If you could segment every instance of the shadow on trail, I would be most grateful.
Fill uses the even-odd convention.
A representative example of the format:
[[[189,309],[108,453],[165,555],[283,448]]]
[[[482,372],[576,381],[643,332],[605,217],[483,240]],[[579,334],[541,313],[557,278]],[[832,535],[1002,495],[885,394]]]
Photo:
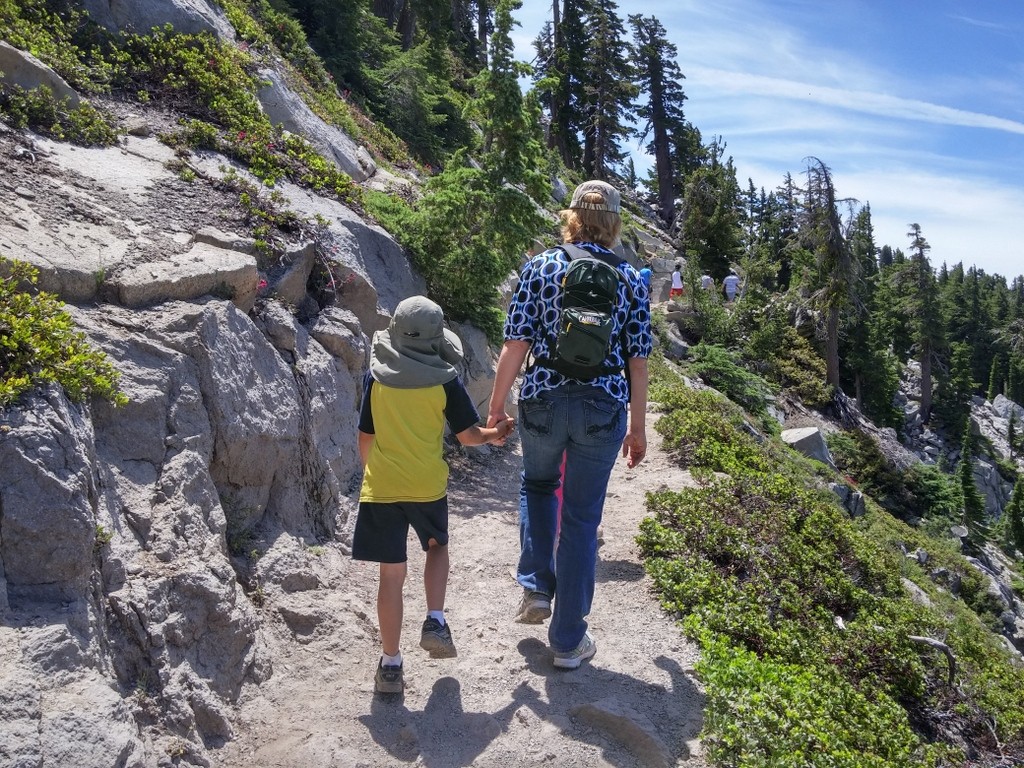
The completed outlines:
[[[374,696],[370,714],[358,718],[367,728],[374,741],[399,761],[410,763],[417,761],[428,768],[457,768],[470,765],[507,728],[515,712],[525,705],[533,706],[538,694],[525,682],[512,691],[512,699],[506,706],[494,713],[463,711],[461,685],[457,679],[445,676],[435,682],[422,712],[409,711],[401,696]]]
[[[599,548],[596,570],[596,579],[597,583],[620,582],[640,582],[645,575],[643,565],[634,561],[625,559],[607,560],[601,558],[601,553]]]
[[[537,638],[527,638],[517,645],[531,673],[543,678],[547,701],[536,700],[527,704],[538,717],[556,726],[564,736],[600,747],[605,761],[621,768],[638,766],[672,766],[691,757],[687,741],[697,737],[703,725],[704,697],[674,659],[662,655],[649,662],[670,675],[671,687],[644,681],[600,666],[600,640],[597,655],[574,672],[553,668],[550,649]]]

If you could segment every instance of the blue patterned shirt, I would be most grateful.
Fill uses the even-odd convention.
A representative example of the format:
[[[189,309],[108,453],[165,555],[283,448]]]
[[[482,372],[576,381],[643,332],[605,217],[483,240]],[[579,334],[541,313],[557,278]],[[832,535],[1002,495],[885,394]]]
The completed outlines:
[[[522,269],[518,286],[511,302],[504,325],[504,340],[527,341],[532,345],[531,354],[536,358],[554,357],[553,345],[557,335],[558,321],[561,311],[561,283],[570,260],[562,250],[554,248],[533,257]],[[618,301],[614,317],[613,338],[620,339],[620,330],[625,327],[626,357],[648,358],[652,351],[652,340],[648,289],[635,268],[624,261],[618,268],[631,288],[633,300],[629,303],[626,285],[620,280]],[[629,400],[629,388],[624,376],[613,374],[586,381],[569,378],[551,369],[536,364],[527,367],[519,396],[521,401],[533,398],[542,392],[566,384],[591,384],[599,387],[625,405]],[[614,343],[604,364],[622,369],[626,366],[621,343]],[[576,243],[580,247],[593,253],[612,253],[594,243]]]

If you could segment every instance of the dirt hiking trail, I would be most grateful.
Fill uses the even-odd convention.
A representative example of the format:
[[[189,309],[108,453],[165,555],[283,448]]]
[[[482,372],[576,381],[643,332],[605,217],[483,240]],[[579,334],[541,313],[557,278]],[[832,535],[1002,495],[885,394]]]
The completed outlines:
[[[633,542],[648,490],[692,484],[692,478],[669,459],[653,427],[658,414],[648,413],[649,454],[639,467],[629,470],[621,457],[616,463],[608,489],[590,630],[598,645],[595,657],[573,672],[553,668],[544,625],[523,625],[512,621],[522,592],[513,577],[518,552],[517,514],[520,455],[517,440],[484,456],[450,458],[450,577],[446,609],[459,657],[434,660],[418,647],[420,625],[425,615],[422,579],[423,555],[411,536],[402,643],[406,685],[404,696],[374,694],[372,677],[379,655],[375,611],[377,564],[357,563],[330,548],[319,558],[333,575],[326,588],[289,596],[307,604],[278,607],[277,614],[313,616],[308,626],[296,621],[276,620],[269,638],[276,661],[272,679],[242,694],[235,723],[235,738],[214,756],[216,766],[276,768],[372,768],[392,766],[507,768],[543,765],[570,768],[706,767],[697,737],[702,725],[703,697],[693,671],[698,652],[657,604]]]

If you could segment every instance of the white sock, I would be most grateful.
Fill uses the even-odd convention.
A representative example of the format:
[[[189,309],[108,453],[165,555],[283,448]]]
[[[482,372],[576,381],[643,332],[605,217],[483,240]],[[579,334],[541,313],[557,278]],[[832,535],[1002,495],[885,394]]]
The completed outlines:
[[[446,624],[445,616],[443,611],[428,611],[427,617],[436,619],[442,627]]]
[[[382,653],[381,664],[385,666],[402,666],[402,656],[400,651],[396,656],[392,656]]]

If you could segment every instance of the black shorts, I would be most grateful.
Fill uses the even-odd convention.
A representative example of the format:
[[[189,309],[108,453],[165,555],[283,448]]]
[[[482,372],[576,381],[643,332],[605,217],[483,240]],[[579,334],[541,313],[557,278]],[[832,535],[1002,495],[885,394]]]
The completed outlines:
[[[408,532],[410,525],[416,533],[425,552],[429,549],[429,542],[432,538],[440,545],[448,544],[448,505],[446,496],[438,500],[429,502],[360,502],[353,538],[352,559],[386,563],[401,563],[407,561],[407,546]]]

